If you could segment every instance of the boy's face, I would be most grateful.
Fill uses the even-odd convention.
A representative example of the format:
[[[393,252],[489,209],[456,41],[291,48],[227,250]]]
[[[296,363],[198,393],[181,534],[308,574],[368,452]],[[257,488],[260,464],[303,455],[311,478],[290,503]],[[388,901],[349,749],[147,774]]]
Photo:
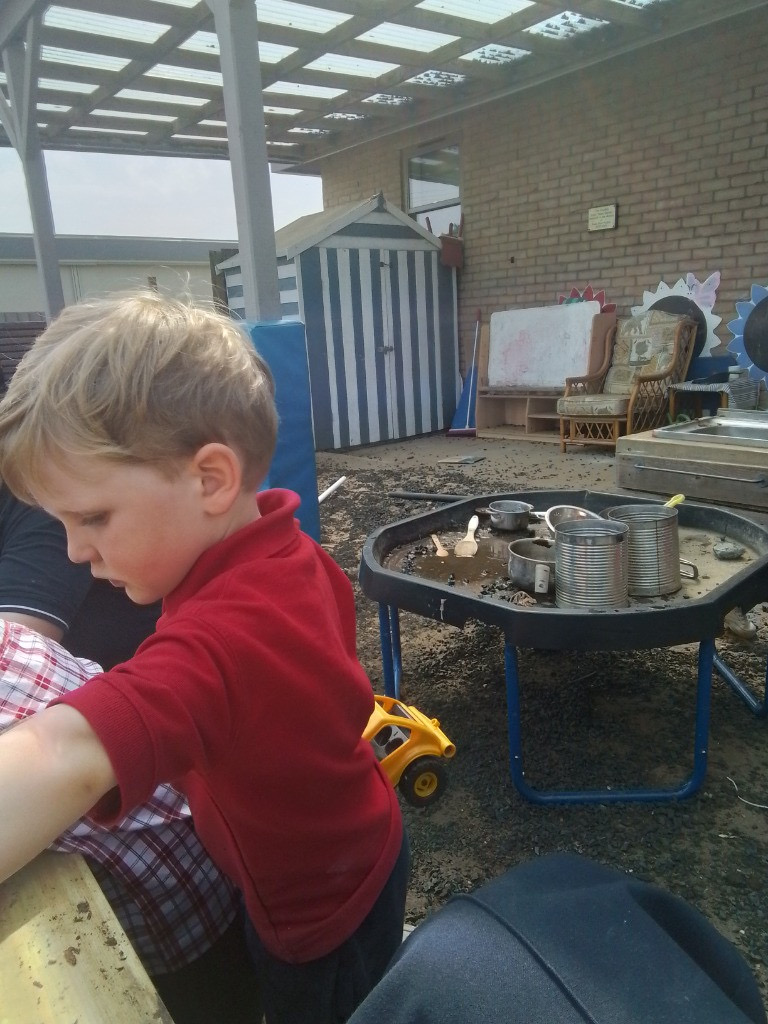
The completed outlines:
[[[64,525],[67,534],[69,558],[75,562],[89,562],[94,577],[106,579],[125,590],[129,598],[139,604],[147,604],[167,595],[182,581],[200,555],[220,538],[220,527],[206,514],[203,484],[192,460],[180,462],[178,475],[169,478],[151,466],[114,463],[104,458],[69,455],[46,471],[44,486],[34,495],[38,503]]]

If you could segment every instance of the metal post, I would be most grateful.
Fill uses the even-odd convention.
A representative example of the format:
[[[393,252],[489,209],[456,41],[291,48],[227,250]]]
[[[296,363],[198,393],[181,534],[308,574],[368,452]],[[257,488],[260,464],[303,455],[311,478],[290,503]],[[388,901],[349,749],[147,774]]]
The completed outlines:
[[[256,11],[253,0],[206,0],[213,13],[219,42],[224,99],[237,222],[246,319],[253,321],[278,320],[281,316],[273,217],[258,48],[258,33]]]
[[[56,316],[65,305],[60,268],[57,255],[54,224],[44,158],[39,139],[36,118],[36,108],[39,17],[32,17],[27,24],[25,39],[14,36],[1,51],[11,102],[0,110],[0,114],[22,162],[30,208],[37,265],[40,276],[46,316],[48,320]]]

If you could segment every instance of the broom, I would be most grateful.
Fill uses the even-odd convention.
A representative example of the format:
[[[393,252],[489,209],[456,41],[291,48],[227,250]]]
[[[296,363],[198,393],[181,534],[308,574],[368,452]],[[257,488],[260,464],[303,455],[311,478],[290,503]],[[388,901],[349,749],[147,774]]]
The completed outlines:
[[[460,401],[450,428],[447,432],[447,436],[476,436],[476,426],[474,421],[475,387],[477,364],[477,352],[481,322],[481,310],[477,309],[475,332],[470,370],[466,380]]]

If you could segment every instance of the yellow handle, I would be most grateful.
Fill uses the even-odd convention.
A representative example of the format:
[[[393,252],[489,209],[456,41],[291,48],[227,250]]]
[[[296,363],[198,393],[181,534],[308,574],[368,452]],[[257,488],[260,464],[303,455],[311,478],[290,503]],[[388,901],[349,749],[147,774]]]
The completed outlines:
[[[674,507],[682,503],[685,499],[685,494],[677,494],[672,497],[665,503],[665,507]]]

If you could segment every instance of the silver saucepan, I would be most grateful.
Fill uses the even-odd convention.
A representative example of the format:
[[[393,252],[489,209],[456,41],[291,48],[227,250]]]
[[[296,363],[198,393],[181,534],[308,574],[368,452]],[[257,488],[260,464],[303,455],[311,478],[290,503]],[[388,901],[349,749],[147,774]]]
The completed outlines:
[[[514,500],[498,500],[489,503],[488,508],[491,527],[499,530],[510,531],[522,530],[527,528],[533,506],[525,502]]]
[[[508,546],[508,576],[520,588],[528,592],[545,594],[555,589],[555,548],[553,540],[545,538],[523,538],[512,542]]]

